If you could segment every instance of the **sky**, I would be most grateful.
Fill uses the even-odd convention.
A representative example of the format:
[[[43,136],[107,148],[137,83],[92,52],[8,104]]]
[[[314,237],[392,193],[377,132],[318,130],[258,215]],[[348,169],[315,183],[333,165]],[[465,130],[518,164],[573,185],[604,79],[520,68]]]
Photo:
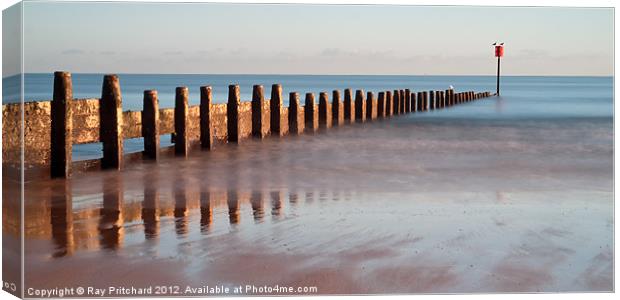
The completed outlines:
[[[607,8],[441,6],[367,5],[299,5],[175,3],[94,3],[25,2],[23,8],[24,67],[26,72],[48,73],[58,70],[82,73],[289,74],[393,74],[416,75],[495,75],[497,61],[491,44],[496,41],[505,42],[505,55],[502,59],[502,75],[584,75],[613,76],[613,9]],[[3,77],[19,72],[19,64],[7,62],[6,56],[18,54],[19,48],[3,42]],[[9,32],[19,32],[16,25],[3,21],[3,37]],[[16,19],[9,17],[10,11],[5,11],[3,20]]]

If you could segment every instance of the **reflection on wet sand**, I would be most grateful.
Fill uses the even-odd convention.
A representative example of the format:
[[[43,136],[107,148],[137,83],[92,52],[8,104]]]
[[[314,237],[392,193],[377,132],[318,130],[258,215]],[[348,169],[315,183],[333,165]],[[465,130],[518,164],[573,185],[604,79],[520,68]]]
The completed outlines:
[[[290,193],[285,190],[277,190],[265,191],[257,190],[246,193],[233,190],[215,190],[199,187],[197,193],[182,180],[176,181],[172,202],[164,201],[161,196],[167,189],[156,184],[159,179],[158,172],[147,172],[143,178],[143,198],[141,202],[127,203],[123,193],[124,184],[118,177],[112,176],[102,179],[101,189],[103,193],[99,203],[91,203],[85,208],[74,211],[70,184],[56,184],[51,188],[49,210],[52,240],[56,246],[52,257],[61,257],[74,254],[77,249],[91,250],[100,249],[118,250],[123,247],[127,224],[140,221],[143,228],[144,240],[156,242],[161,234],[163,224],[161,218],[169,218],[173,220],[175,234],[180,238],[190,234],[192,209],[199,210],[199,228],[201,233],[208,234],[214,221],[214,208],[222,207],[228,210],[228,223],[234,226],[241,222],[242,203],[246,203],[251,207],[253,219],[257,223],[261,223],[267,212],[276,220],[284,214],[284,199],[288,199],[292,206],[299,204],[300,194],[304,194],[306,203],[312,203],[315,192],[301,192]],[[87,232],[78,236],[74,236],[74,219],[81,219],[85,216],[93,215],[91,211],[99,214],[97,227],[85,227],[83,223],[76,229],[82,231],[96,229],[96,232]],[[333,192],[330,199],[328,191],[320,191],[321,199],[339,200],[339,193]],[[98,237],[98,243],[94,244],[88,240],[92,237]],[[265,210],[265,203],[270,203],[270,210]],[[199,195],[196,200],[191,195]]]
[[[54,257],[61,257],[67,255],[71,255],[75,249],[73,231],[73,218],[72,203],[71,188],[70,184],[58,184],[52,187],[50,209],[52,240],[56,246],[56,251],[51,255]]]
[[[213,221],[213,212],[211,204],[211,193],[207,190],[205,188],[201,188],[200,195],[200,231],[205,234],[209,233],[209,229]]]
[[[264,215],[264,205],[263,196],[261,192],[259,191],[253,191],[251,195],[251,202],[254,218],[255,221],[259,222],[263,219]]]
[[[142,219],[144,227],[144,234],[146,239],[148,240],[157,238],[159,234],[159,200],[159,192],[155,185],[158,181],[158,171],[156,170],[153,172],[145,172],[143,185],[144,187],[144,199],[142,207]]]
[[[111,176],[103,180],[103,206],[100,210],[100,217],[99,228],[100,242],[103,249],[116,249],[122,246],[124,237],[123,200],[123,181],[117,176]]]
[[[28,284],[47,287],[76,281],[85,285],[140,280],[151,282],[172,279],[195,284],[206,282],[317,285],[320,293],[539,291],[602,290],[611,289],[613,206],[611,134],[585,134],[579,125],[561,135],[549,129],[549,135],[531,135],[531,131],[472,124],[449,128],[453,137],[437,138],[434,132],[447,130],[442,124],[421,128],[419,123],[398,127],[382,122],[368,128],[362,136],[343,128],[321,136],[303,137],[312,141],[249,140],[242,148],[227,144],[215,151],[198,152],[184,160],[163,157],[159,162],[136,165],[121,172],[107,171],[86,174],[67,180],[29,182],[25,216]],[[580,147],[568,148],[564,145],[581,138]],[[148,277],[137,275],[135,270],[153,270]],[[51,276],[67,269],[76,271],[62,276]],[[8,215],[3,224],[19,224]],[[157,274],[156,269],[166,269],[166,275]],[[350,149],[360,149],[353,156]]]

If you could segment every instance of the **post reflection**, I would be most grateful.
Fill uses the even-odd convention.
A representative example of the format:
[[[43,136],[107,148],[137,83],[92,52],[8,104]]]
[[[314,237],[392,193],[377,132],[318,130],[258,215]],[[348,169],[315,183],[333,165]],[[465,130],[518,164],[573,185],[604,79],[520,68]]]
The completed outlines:
[[[308,203],[312,203],[314,199],[314,193],[310,191],[311,192],[306,192],[305,195],[305,202]]]
[[[175,190],[174,197],[174,214],[175,231],[178,236],[182,237],[188,234],[188,192],[186,183],[184,178],[181,175],[178,180],[178,185],[173,189]]]
[[[75,246],[73,232],[73,222],[72,197],[70,184],[66,184],[65,183],[53,185],[51,192],[50,215],[52,239],[55,246],[55,252],[51,255],[56,258],[70,255],[74,252]]]
[[[297,193],[292,193],[292,191],[289,195],[289,203],[293,206],[297,205],[299,201],[299,194]]]
[[[141,212],[144,229],[144,235],[146,240],[156,239],[159,234],[159,191],[157,187],[158,177],[157,169],[152,172],[145,172],[143,184],[144,192],[144,198]]]
[[[122,211],[123,199],[123,192],[122,179],[118,176],[110,176],[103,179],[103,206],[100,210],[99,230],[101,247],[105,249],[118,249],[122,244],[124,236],[123,224],[124,224]]]
[[[123,184],[123,178],[117,174],[108,174],[100,180],[101,189],[97,188],[93,193],[103,192],[101,197],[96,194],[72,196],[70,181],[61,181],[50,187],[49,222],[45,222],[49,229],[41,230],[51,232],[50,242],[54,249],[50,252],[51,256],[57,258],[71,255],[77,251],[98,249],[119,250],[125,245],[145,241],[158,241],[166,232],[171,232],[179,238],[183,238],[192,234],[192,210],[199,209],[200,216],[199,221],[200,234],[209,236],[215,228],[214,224],[215,218],[228,216],[228,223],[235,228],[241,223],[241,209],[251,205],[254,224],[261,224],[280,221],[289,213],[294,217],[301,203],[327,205],[327,200],[341,200],[359,196],[347,191],[314,190],[302,189],[294,191],[283,189],[266,190],[262,189],[254,189],[246,193],[239,188],[221,189],[214,189],[205,184],[190,184],[181,177],[176,177],[172,185],[162,184],[161,172],[153,171],[142,175],[141,184],[135,191]],[[72,210],[73,203],[77,198],[79,202],[77,211]],[[88,206],[82,202],[84,198],[95,200]],[[201,185],[196,190],[191,188],[196,185]],[[267,214],[271,215],[270,219],[265,218]]]
[[[264,205],[263,196],[261,191],[253,191],[251,195],[250,200],[252,207],[254,219],[257,222],[263,221],[262,220],[264,216]]]
[[[238,192],[235,190],[228,190],[227,195],[227,202],[229,214],[229,221],[231,225],[234,225],[239,223],[240,217],[239,207],[240,207],[238,196]]]
[[[200,194],[200,232],[204,234],[205,233],[209,233],[211,225],[213,221],[213,215],[211,201],[211,193],[206,189],[202,187]]]
[[[274,216],[278,216],[281,214],[282,210],[282,200],[284,196],[283,195],[283,191],[273,191],[269,194],[271,195],[272,205],[272,215]]]

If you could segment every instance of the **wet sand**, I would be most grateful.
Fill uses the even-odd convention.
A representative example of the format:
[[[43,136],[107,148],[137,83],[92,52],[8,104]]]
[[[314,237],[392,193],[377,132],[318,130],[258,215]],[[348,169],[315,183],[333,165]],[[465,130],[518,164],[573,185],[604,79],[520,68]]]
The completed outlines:
[[[322,134],[248,141],[240,145],[224,145],[211,152],[192,151],[189,158],[164,158],[158,163],[129,164],[123,172],[108,171],[79,174],[69,181],[59,180],[26,183],[26,287],[44,288],[71,286],[140,286],[153,285],[230,286],[245,285],[316,286],[320,294],[610,291],[613,287],[613,234],[612,118],[554,119],[517,120],[437,119],[414,114],[376,123],[336,128]]]

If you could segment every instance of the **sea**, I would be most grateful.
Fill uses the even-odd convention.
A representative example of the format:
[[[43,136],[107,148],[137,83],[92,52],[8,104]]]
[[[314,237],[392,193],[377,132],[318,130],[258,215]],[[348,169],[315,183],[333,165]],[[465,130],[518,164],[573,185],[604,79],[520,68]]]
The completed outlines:
[[[251,101],[253,85],[263,85],[266,98],[269,98],[272,84],[282,84],[284,105],[288,105],[289,92],[299,92],[302,103],[306,92],[314,93],[317,100],[319,92],[331,92],[348,88],[375,92],[408,88],[413,91],[444,90],[452,86],[457,91],[496,91],[496,76],[416,76],[394,75],[274,75],[216,74],[203,75],[193,74],[119,74],[121,89],[123,110],[137,111],[142,109],[144,90],[158,90],[160,108],[174,107],[175,87],[184,86],[190,88],[189,105],[200,104],[200,86],[210,85],[213,89],[213,103],[226,103],[229,84],[239,84],[242,101]],[[501,97],[494,98],[492,105],[487,102],[476,102],[454,109],[428,112],[415,117],[424,120],[451,120],[455,119],[486,120],[490,122],[513,122],[517,125],[525,120],[547,120],[551,122],[568,122],[575,119],[610,120],[613,116],[613,77],[525,76],[502,76],[501,81]],[[53,74],[27,73],[24,77],[24,101],[41,101],[53,99]],[[101,97],[103,74],[78,74],[72,74],[74,99]],[[3,104],[20,102],[20,76],[3,77]],[[102,144],[74,145],[74,160],[101,158]],[[143,143],[141,138],[125,140],[125,151],[129,153],[143,151]],[[169,136],[162,136],[162,146],[171,145]]]

